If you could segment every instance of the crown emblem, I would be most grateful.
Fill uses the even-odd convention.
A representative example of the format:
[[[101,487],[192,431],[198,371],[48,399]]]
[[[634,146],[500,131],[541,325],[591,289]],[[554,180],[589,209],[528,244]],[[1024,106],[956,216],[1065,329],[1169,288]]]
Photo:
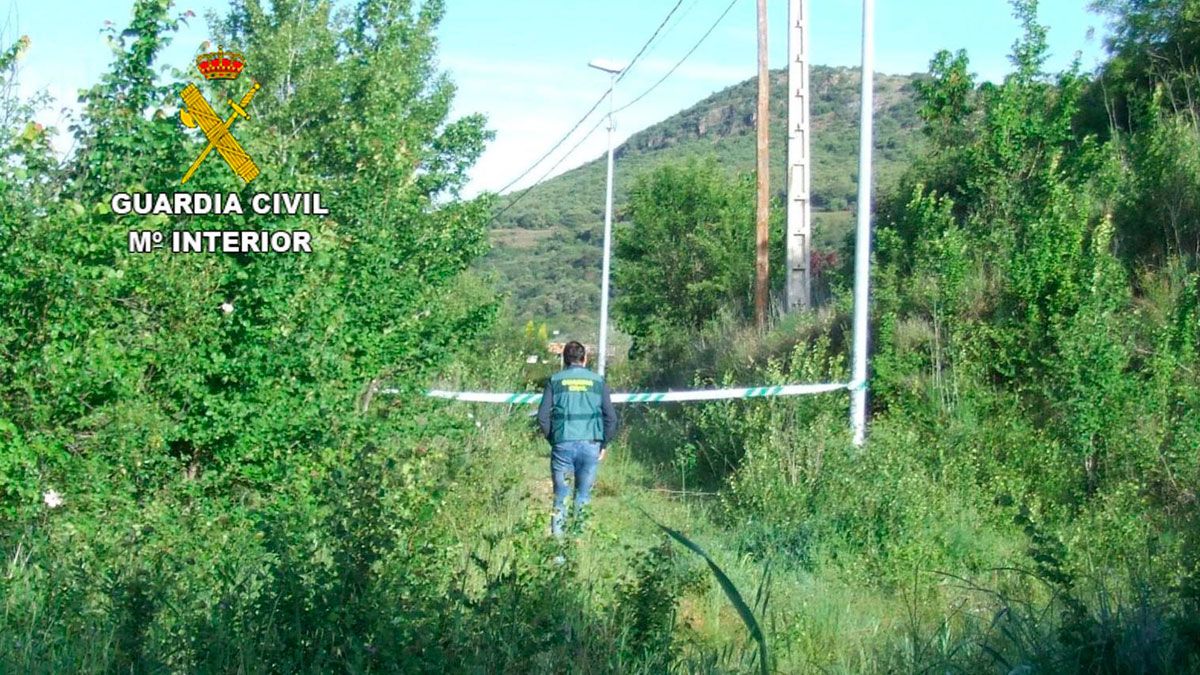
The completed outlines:
[[[201,74],[207,79],[237,79],[244,67],[244,58],[241,54],[224,50],[222,46],[216,51],[203,54],[196,58],[196,65]]]

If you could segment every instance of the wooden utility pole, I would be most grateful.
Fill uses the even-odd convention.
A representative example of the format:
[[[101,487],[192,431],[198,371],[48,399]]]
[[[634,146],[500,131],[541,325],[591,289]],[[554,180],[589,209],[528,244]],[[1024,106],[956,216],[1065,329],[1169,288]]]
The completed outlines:
[[[769,233],[769,165],[768,159],[769,89],[767,34],[767,15],[766,0],[757,0],[758,46],[758,100],[756,122],[757,130],[757,214],[755,308],[756,323],[760,330],[766,327],[769,259],[768,237]]]

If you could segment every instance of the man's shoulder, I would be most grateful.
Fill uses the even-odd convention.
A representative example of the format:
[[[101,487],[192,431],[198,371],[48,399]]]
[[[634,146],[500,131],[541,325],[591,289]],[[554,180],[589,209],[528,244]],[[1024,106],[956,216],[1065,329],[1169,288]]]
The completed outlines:
[[[569,378],[586,378],[600,381],[604,380],[603,376],[585,367],[579,366],[571,366],[573,367],[563,369],[553,374],[550,379],[553,380],[559,380]]]
[[[548,382],[548,386],[566,388],[575,391],[591,390],[596,391],[606,386],[603,376],[588,369],[580,367],[564,369],[553,375]]]

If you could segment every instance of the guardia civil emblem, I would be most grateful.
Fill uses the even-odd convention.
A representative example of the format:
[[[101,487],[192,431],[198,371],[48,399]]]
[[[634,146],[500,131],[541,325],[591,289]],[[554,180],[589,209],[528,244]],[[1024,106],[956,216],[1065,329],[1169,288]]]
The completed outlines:
[[[199,128],[209,142],[189,168],[181,180],[181,185],[187,182],[214,148],[234,173],[248,183],[258,176],[259,169],[230,131],[237,118],[250,119],[247,109],[261,85],[255,81],[252,86],[238,102],[226,100],[232,111],[226,119],[221,118],[194,84],[189,84],[179,93],[186,107],[179,112],[182,123],[189,128]],[[197,69],[208,80],[236,80],[244,69],[245,59],[241,54],[225,50],[220,46],[217,51],[200,55],[196,60]]]

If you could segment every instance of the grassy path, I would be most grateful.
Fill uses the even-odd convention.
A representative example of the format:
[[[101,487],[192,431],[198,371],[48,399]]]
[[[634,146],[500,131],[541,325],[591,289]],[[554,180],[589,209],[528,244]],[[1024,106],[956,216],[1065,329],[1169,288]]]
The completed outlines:
[[[611,595],[619,584],[637,574],[637,564],[666,539],[661,530],[641,512],[682,533],[704,548],[734,582],[751,605],[764,577],[764,563],[738,551],[738,534],[714,522],[715,497],[679,494],[666,489],[670,483],[633,455],[625,441],[614,445],[600,468],[593,492],[591,520],[574,548],[577,581],[597,596]],[[870,654],[870,646],[878,643],[880,633],[899,630],[896,599],[841,581],[833,570],[813,572],[777,559],[773,566],[769,607],[758,619],[769,636],[778,672],[867,672],[880,669]],[[547,538],[553,490],[549,474],[549,448],[532,440],[512,449],[485,502],[485,524],[464,522],[463,527],[501,533],[521,530]],[[679,598],[675,614],[675,632],[694,644],[706,645],[713,651],[750,652],[748,633],[730,602],[709,575],[700,558],[676,545],[675,555],[711,582]],[[510,552],[494,547],[487,553],[494,559]],[[483,553],[480,546],[463,553]]]

